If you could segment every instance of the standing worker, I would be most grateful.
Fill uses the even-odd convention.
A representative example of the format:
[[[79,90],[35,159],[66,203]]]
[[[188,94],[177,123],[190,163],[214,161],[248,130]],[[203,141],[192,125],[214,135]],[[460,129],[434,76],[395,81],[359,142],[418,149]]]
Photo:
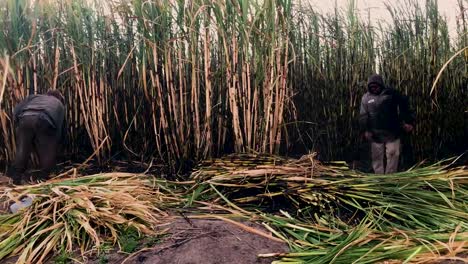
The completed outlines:
[[[398,91],[385,85],[381,76],[377,74],[369,76],[367,87],[368,91],[363,96],[361,101],[359,121],[361,128],[364,132],[365,139],[370,140],[372,164],[373,169],[376,174],[387,174],[397,172],[401,147],[400,137],[402,128],[407,133],[412,131],[414,127],[414,117],[409,108],[408,99]]]
[[[33,150],[36,152],[39,158],[41,172],[40,179],[46,179],[48,175],[56,163],[58,147],[64,136],[65,131],[64,126],[64,117],[65,113],[64,100],[62,94],[57,90],[49,90],[47,94],[37,95],[30,95],[16,106],[13,113],[15,125],[16,141],[16,156],[13,166],[9,171],[8,176],[12,178],[14,184],[20,184],[27,166],[30,155]]]

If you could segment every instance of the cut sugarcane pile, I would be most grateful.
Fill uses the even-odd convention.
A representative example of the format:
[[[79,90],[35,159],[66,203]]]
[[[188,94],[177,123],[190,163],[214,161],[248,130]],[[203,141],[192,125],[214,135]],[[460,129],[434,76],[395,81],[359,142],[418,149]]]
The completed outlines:
[[[407,263],[466,263],[466,257],[468,250],[468,232],[462,231],[460,227],[456,227],[450,232],[437,232],[425,230],[414,230],[388,229],[382,230],[378,220],[367,216],[358,226],[348,226],[336,219],[320,219],[318,223],[312,223],[307,221],[295,219],[286,214],[282,216],[264,216],[264,225],[277,235],[289,243],[292,249],[290,253],[280,254],[267,254],[263,255],[281,257],[281,259],[272,263],[276,264],[309,263],[325,264],[332,263],[390,263],[394,264]],[[446,260],[459,261],[461,262],[442,262]]]
[[[274,203],[274,198],[286,198],[289,207],[294,206],[298,212],[311,214],[330,213],[344,207],[366,214],[373,212],[383,223],[400,228],[421,228],[434,230],[451,229],[460,224],[464,228],[468,228],[468,206],[466,202],[468,198],[468,172],[465,167],[450,168],[441,164],[418,168],[390,175],[382,175],[366,174],[351,170],[341,163],[323,164],[314,159],[313,155],[305,156],[297,160],[253,155],[233,155],[204,164],[191,176],[200,183],[197,192],[211,192],[210,185],[218,189],[236,204],[255,206],[262,204]]]
[[[27,207],[15,214],[0,216],[0,259],[10,255],[20,255],[17,263],[40,263],[44,261],[49,253],[64,250],[70,252],[78,247],[83,254],[87,249],[98,248],[106,241],[116,243],[120,233],[130,228],[147,235],[154,235],[153,225],[163,220],[167,215],[159,209],[158,205],[163,206],[164,202],[175,201],[162,193],[149,176],[124,173],[109,173],[82,177],[74,179],[54,180],[31,186],[20,186],[13,189],[3,188],[1,196],[17,202],[23,195],[32,194],[36,197],[31,206]]]
[[[277,237],[281,238],[291,246],[291,252],[286,254],[269,254],[263,255],[281,257],[276,263],[379,263],[386,261],[385,263],[438,263],[444,259],[463,260],[468,251],[468,206],[466,202],[468,197],[468,171],[466,167],[451,167],[450,161],[388,175],[379,175],[367,174],[351,170],[339,162],[324,164],[319,162],[312,156],[305,156],[298,160],[273,157],[260,159],[253,155],[231,156],[205,163],[191,175],[199,183],[193,190],[193,197],[209,197],[215,203],[222,203],[231,208],[238,214],[245,214],[249,217],[260,218],[264,225]],[[274,215],[261,213],[264,204],[275,203],[277,198],[282,198],[292,210],[274,212]],[[362,215],[354,222],[346,222],[336,217],[335,211],[344,207]]]
[[[36,198],[32,205],[17,213],[0,217],[0,260],[7,256],[19,255],[18,263],[40,262],[55,253],[65,250],[80,249],[82,253],[90,249],[97,249],[107,241],[115,243],[126,229],[131,228],[145,235],[153,235],[155,231],[152,227],[164,220],[167,215],[163,210],[172,209],[176,212],[207,213],[207,218],[240,219],[259,221],[277,238],[284,240],[290,245],[291,253],[267,254],[281,259],[276,263],[374,263],[380,261],[411,262],[415,263],[464,256],[468,250],[467,221],[467,185],[468,173],[465,167],[450,167],[441,163],[390,175],[370,175],[351,170],[342,162],[321,163],[311,155],[296,159],[262,155],[240,154],[203,162],[192,175],[193,181],[177,182],[166,182],[147,175],[120,173],[101,174],[71,179],[52,180],[41,184],[11,188],[3,188],[1,198],[16,201],[26,194],[34,194]],[[352,222],[337,216],[336,212],[345,208],[361,215]],[[265,204],[274,203],[281,199],[287,209],[264,212]]]

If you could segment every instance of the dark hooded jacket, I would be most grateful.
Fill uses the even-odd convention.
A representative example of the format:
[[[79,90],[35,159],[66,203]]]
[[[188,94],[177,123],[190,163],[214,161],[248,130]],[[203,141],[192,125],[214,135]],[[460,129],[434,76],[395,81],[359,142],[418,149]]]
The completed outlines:
[[[398,91],[385,85],[381,76],[375,73],[374,75],[370,76],[367,84],[368,92],[363,96],[361,101],[359,122],[362,130],[371,132],[373,136],[373,141],[381,143],[395,140],[400,137],[403,123],[410,124],[414,124],[414,116],[410,110],[408,100],[406,96],[404,96]],[[381,88],[381,92],[377,94],[372,93],[369,89],[370,84],[378,84]]]
[[[22,116],[31,115],[35,115],[40,116],[44,119],[48,121],[51,126],[56,129],[58,138],[63,139],[65,131],[64,130],[64,121],[65,109],[63,104],[60,100],[53,96],[47,95],[30,95],[22,101],[15,107],[13,112],[16,123]]]

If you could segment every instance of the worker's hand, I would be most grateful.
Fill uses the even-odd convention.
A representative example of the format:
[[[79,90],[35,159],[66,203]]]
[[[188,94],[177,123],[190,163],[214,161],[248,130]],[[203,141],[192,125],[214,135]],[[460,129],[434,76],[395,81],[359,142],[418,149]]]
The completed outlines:
[[[372,134],[371,132],[367,131],[364,133],[364,137],[368,140],[371,140],[373,135]]]
[[[403,127],[404,131],[408,133],[413,131],[414,127],[412,125],[408,124],[403,124]]]

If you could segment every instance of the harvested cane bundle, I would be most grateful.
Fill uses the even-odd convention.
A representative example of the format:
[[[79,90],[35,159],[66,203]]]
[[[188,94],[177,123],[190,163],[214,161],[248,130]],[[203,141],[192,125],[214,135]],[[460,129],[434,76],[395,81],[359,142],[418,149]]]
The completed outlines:
[[[50,252],[61,249],[69,252],[78,247],[82,254],[91,247],[98,248],[105,241],[117,242],[120,233],[130,228],[144,234],[154,234],[152,226],[162,220],[167,215],[153,205],[161,204],[165,196],[150,184],[148,176],[123,173],[109,173],[64,180],[55,180],[31,186],[18,187],[14,189],[4,189],[1,197],[16,200],[26,194],[34,194],[36,198],[31,205],[15,214],[0,216],[0,260],[7,256],[20,254],[17,263],[40,263],[44,261]]]
[[[324,221],[318,224],[308,223],[289,217],[263,215],[264,225],[279,237],[287,241],[291,246],[292,252],[277,254],[263,254],[264,257],[279,257],[283,259],[272,262],[276,264],[299,263],[400,263],[433,263],[440,260],[463,260],[462,256],[466,255],[468,248],[466,242],[468,238],[468,232],[460,232],[459,227],[448,232],[436,233],[431,231],[419,230],[401,230],[395,229],[384,232],[378,230],[378,225],[375,219],[366,218],[357,226],[348,226],[342,222],[339,226],[332,227]]]
[[[468,191],[466,183],[468,171],[465,167],[449,168],[441,164],[437,164],[390,175],[380,175],[366,174],[351,170],[341,163],[322,164],[311,156],[306,156],[298,160],[274,158],[282,162],[265,164],[254,156],[242,156],[242,162],[231,162],[235,158],[231,156],[215,162],[207,167],[202,167],[191,175],[194,179],[200,181],[200,186],[219,186],[228,199],[245,206],[271,205],[280,201],[286,203],[286,208],[294,207],[299,214],[309,216],[318,213],[334,213],[345,208],[353,214],[360,211],[361,215],[374,214],[381,219],[383,224],[400,228],[421,228],[435,230],[443,229],[451,230],[460,224],[465,231],[468,227],[468,206],[465,201],[468,197]],[[238,164],[248,164],[248,166],[242,166]],[[226,164],[237,164],[230,166]]]
[[[349,170],[343,162],[330,162],[325,165],[315,159],[316,153],[296,159],[286,158],[265,154],[234,154],[221,158],[202,162],[197,170],[192,173],[191,178],[198,181],[205,181],[221,185],[224,181],[228,181],[242,180],[257,183],[271,180],[278,177],[286,177],[291,181],[306,181],[316,176],[325,174],[331,176],[338,176]]]
[[[287,199],[286,207],[289,207],[291,202],[298,210],[303,210],[307,206],[315,208],[325,208],[336,198],[326,193],[314,188],[305,189],[306,184],[310,187],[318,183],[328,184],[324,176],[333,177],[343,176],[343,173],[353,173],[342,162],[332,162],[325,165],[315,159],[315,153],[296,159],[286,158],[262,154],[258,155],[252,154],[234,154],[218,159],[203,162],[196,171],[191,174],[192,179],[199,181],[202,186],[208,184],[225,187],[224,191],[235,203],[261,205],[280,207],[284,204],[283,198]]]

